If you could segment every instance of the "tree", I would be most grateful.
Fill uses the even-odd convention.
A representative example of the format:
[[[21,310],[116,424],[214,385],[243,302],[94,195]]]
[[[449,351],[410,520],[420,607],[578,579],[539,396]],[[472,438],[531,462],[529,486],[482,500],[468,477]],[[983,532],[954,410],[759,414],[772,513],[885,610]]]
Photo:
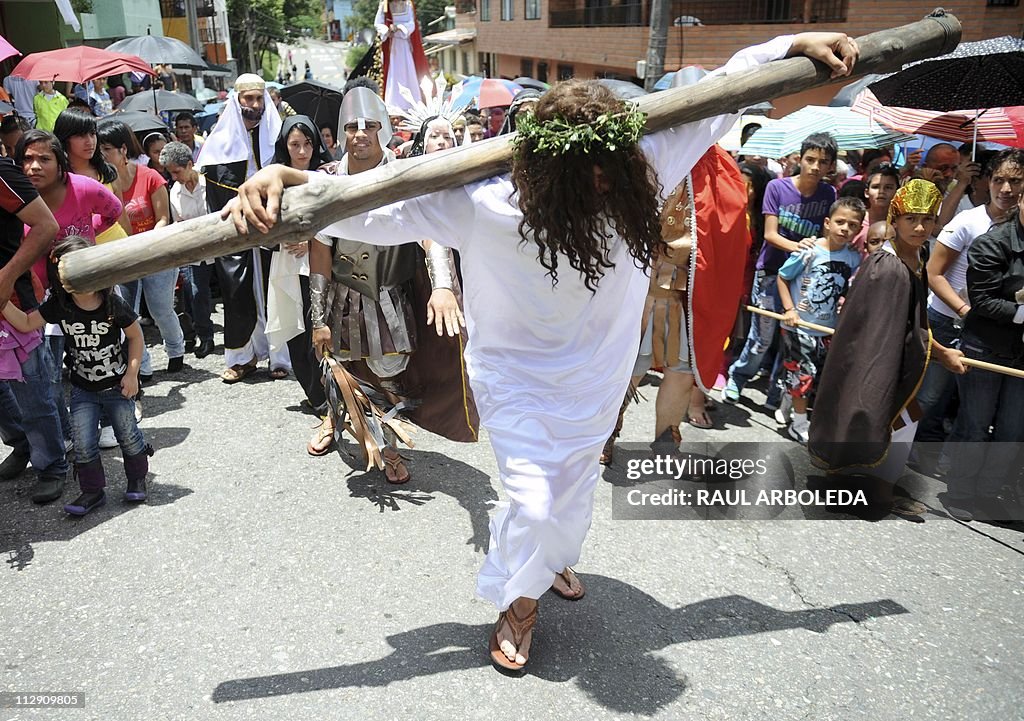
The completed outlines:
[[[291,36],[319,36],[323,32],[320,0],[228,0],[228,14],[232,45],[239,57],[239,69],[244,72],[258,72],[263,68],[266,54],[279,42],[288,42]],[[249,58],[248,48],[251,41],[254,59]]]

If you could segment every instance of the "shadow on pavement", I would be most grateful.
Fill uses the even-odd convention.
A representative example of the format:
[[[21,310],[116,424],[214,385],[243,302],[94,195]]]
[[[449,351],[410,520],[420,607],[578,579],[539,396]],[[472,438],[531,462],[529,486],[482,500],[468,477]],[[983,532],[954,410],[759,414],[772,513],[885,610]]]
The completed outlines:
[[[586,598],[570,605],[549,594],[543,598],[527,671],[532,676],[555,683],[573,681],[600,705],[615,712],[651,716],[681,696],[689,685],[657,652],[679,643],[726,638],[795,629],[824,633],[835,623],[859,623],[873,618],[910,613],[905,607],[889,599],[785,612],[741,596],[725,596],[671,609],[635,587],[608,577],[580,574],[589,589]],[[218,684],[211,697],[215,704],[348,687],[386,686],[394,682],[490,665],[487,644],[492,624],[470,625],[452,622],[432,625],[387,637],[395,651],[385,658],[354,664],[232,680]]]
[[[138,508],[138,504],[125,504],[121,499],[126,483],[120,449],[102,451],[107,485],[107,500],[105,505],[80,518],[70,516],[63,511],[62,504],[78,497],[79,489],[73,473],[69,473],[62,498],[49,504],[35,505],[29,500],[37,477],[34,472],[27,471],[14,481],[0,483],[0,551],[6,564],[13,570],[24,570],[32,563],[35,553],[33,544],[41,542],[68,541],[115,517]],[[170,504],[192,493],[190,488],[160,482],[158,473],[151,470],[148,479],[148,499],[144,506],[158,506]],[[156,447],[156,463],[151,462],[151,468],[159,468],[159,450],[182,443],[190,431],[186,428],[151,428],[144,431],[147,442]]]
[[[432,500],[437,493],[451,496],[469,513],[473,535],[465,542],[478,551],[486,551],[489,541],[489,522],[490,504],[498,500],[497,494],[491,485],[489,476],[470,465],[435,452],[420,452],[403,449],[402,454],[406,459],[412,478],[408,483],[399,485],[387,483],[383,471],[374,470],[350,475],[347,480],[351,498],[366,498],[380,510],[400,511],[405,507],[421,506]],[[358,472],[363,468],[354,467],[358,462],[343,452],[342,459]]]

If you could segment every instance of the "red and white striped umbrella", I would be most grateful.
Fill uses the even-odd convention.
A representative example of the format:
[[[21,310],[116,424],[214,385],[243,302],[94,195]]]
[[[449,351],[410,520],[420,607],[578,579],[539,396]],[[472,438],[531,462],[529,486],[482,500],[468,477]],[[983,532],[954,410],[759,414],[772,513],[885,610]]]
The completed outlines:
[[[883,106],[870,90],[864,90],[856,99],[851,109],[895,130],[913,134],[920,134],[943,140],[957,142],[981,141],[992,142],[1014,147],[1024,147],[1024,106],[970,110],[945,113],[899,107]]]

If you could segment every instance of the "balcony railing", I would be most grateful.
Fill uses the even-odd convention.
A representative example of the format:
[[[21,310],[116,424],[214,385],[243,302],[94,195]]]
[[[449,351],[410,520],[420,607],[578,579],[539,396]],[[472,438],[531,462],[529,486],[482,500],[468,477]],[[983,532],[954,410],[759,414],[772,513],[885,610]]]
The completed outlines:
[[[677,0],[672,3],[671,24],[675,26],[771,24],[776,23],[830,23],[846,21],[849,0]],[[585,0],[588,6],[562,10],[552,10],[549,15],[549,27],[625,27],[646,26],[649,21],[649,2],[626,2],[616,5],[605,4],[598,0]]]

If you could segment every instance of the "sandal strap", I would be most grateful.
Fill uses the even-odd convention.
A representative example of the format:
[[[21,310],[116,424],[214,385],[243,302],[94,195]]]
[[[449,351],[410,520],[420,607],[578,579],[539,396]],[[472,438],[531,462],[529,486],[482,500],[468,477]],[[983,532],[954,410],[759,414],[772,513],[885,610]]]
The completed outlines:
[[[518,648],[521,644],[527,632],[531,630],[536,622],[538,606],[535,606],[532,611],[524,617],[520,617],[515,611],[511,604],[508,609],[502,613],[502,618],[508,626],[511,632],[513,644]]]

